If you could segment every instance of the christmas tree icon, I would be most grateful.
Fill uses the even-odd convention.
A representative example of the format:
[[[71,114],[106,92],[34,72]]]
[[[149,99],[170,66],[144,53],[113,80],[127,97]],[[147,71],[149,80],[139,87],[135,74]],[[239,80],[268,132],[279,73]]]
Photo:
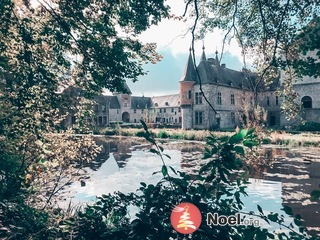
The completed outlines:
[[[187,204],[184,208],[185,211],[183,213],[180,217],[179,221],[177,222],[179,223],[177,227],[178,228],[184,228],[186,230],[189,228],[196,229],[196,226],[194,226],[194,222],[190,220],[190,213],[188,212],[189,208],[189,207]]]

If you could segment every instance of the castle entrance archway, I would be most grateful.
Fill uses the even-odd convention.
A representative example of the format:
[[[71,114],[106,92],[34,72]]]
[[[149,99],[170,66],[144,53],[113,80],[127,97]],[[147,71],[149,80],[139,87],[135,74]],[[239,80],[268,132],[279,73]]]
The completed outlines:
[[[130,122],[130,114],[128,112],[124,112],[122,115],[122,121],[128,123]]]

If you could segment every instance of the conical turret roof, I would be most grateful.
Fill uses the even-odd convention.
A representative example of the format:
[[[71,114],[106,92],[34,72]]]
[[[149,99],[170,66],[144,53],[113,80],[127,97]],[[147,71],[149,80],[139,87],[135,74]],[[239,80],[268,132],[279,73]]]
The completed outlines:
[[[190,51],[188,60],[182,77],[180,81],[194,81],[195,83],[196,79],[196,72],[194,67],[193,60],[191,52],[191,48],[189,51]]]

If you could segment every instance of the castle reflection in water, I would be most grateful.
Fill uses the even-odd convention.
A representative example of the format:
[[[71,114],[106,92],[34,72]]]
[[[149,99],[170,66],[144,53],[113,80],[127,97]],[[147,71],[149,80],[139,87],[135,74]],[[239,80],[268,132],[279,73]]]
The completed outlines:
[[[250,175],[258,186],[255,191],[262,191],[265,186],[262,182],[264,180],[275,182],[274,186],[281,186],[279,192],[279,201],[282,206],[288,206],[292,208],[294,215],[300,214],[303,220],[303,225],[314,231],[320,233],[320,212],[319,201],[315,202],[310,202],[310,193],[314,190],[320,190],[320,149],[316,148],[305,148],[287,149],[277,147],[273,148],[263,148],[259,155],[273,163],[271,165],[262,169],[258,168],[252,168]],[[116,163],[118,170],[125,169],[133,153],[140,151],[139,154],[143,154],[148,151],[150,144],[138,138],[113,138],[99,137],[95,140],[104,148],[96,159],[97,160],[89,164],[90,169],[98,172],[102,165],[112,158]],[[176,156],[178,163],[179,170],[188,171],[195,171],[200,167],[197,159],[201,159],[204,146],[202,143],[172,142],[163,145],[169,155],[176,151],[180,152]],[[271,195],[273,194],[272,190],[265,188],[265,193]],[[135,174],[131,174],[134,181]],[[142,160],[146,157],[141,156]],[[140,170],[145,172],[145,169]]]

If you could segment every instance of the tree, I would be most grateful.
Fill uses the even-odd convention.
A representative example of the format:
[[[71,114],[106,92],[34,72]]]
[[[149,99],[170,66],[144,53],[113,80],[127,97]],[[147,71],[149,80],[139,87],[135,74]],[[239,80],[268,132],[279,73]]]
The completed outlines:
[[[155,52],[155,44],[142,44],[138,37],[140,33],[163,18],[169,17],[169,7],[165,5],[163,0],[114,1],[96,0],[2,0],[0,4],[0,158],[0,201],[19,201],[31,194],[29,205],[42,203],[44,208],[51,202],[53,197],[69,180],[61,182],[61,178],[73,176],[74,166],[81,166],[95,157],[99,149],[90,135],[83,137],[71,135],[75,132],[61,130],[60,123],[69,112],[77,112],[78,119],[86,119],[90,113],[91,101],[81,96],[62,93],[62,89],[72,86],[81,87],[85,92],[85,96],[89,97],[105,88],[114,91],[125,91],[124,84],[126,80],[137,81],[139,76],[145,74],[142,68],[144,62],[156,62],[162,57]],[[14,224],[9,217],[6,222],[10,232],[16,232],[10,226]],[[7,212],[5,204],[0,206],[0,212]],[[79,123],[79,127],[84,131],[88,130],[85,125]],[[24,231],[34,230],[26,227]]]
[[[252,84],[255,91],[262,81],[270,85],[279,75],[282,70],[284,82],[284,87],[282,92],[283,96],[294,95],[293,90],[292,83],[297,79],[304,75],[319,77],[319,60],[320,56],[319,35],[319,17],[320,5],[318,0],[303,1],[299,0],[274,1],[254,0],[241,1],[237,0],[232,1],[226,0],[189,0],[186,4],[186,14],[189,8],[191,12],[191,16],[195,16],[195,22],[193,29],[194,39],[203,37],[209,31],[213,31],[216,27],[225,30],[224,44],[232,38],[236,38],[241,46],[244,56],[244,63],[246,68],[245,60],[248,56],[254,60],[254,66],[260,75],[259,79]],[[297,107],[293,102],[293,98],[287,98],[284,105],[287,111],[293,114],[297,112],[295,108]],[[200,29],[197,33],[196,29]]]

